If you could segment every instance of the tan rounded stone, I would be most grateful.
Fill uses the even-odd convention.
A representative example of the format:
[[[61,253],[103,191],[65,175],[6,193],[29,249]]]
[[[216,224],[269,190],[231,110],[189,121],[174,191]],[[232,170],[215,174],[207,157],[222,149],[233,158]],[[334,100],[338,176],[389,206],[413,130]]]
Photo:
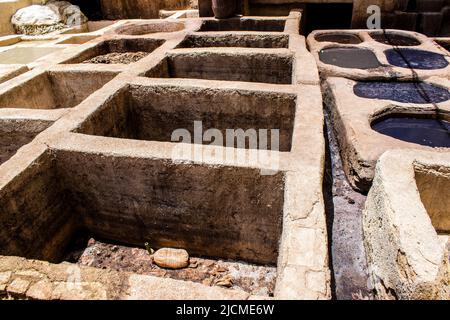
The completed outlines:
[[[156,251],[153,256],[154,261],[159,267],[163,268],[178,269],[187,267],[189,264],[189,255],[187,251],[183,249],[163,248]]]

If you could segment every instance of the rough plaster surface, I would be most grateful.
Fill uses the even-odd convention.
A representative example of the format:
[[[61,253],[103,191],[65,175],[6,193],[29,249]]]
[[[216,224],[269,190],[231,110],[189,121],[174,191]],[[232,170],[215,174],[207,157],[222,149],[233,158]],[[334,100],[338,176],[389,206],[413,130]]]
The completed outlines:
[[[236,290],[205,286],[189,282],[84,267],[60,262],[64,247],[79,226],[110,239],[140,246],[145,238],[157,246],[168,245],[218,257],[222,256],[277,265],[277,279],[274,298],[297,299],[327,299],[331,297],[327,236],[322,189],[324,159],[323,113],[318,73],[313,58],[306,49],[305,39],[298,34],[300,14],[294,10],[285,20],[275,39],[272,32],[232,31],[229,36],[244,45],[234,49],[220,36],[212,41],[224,43],[224,49],[198,48],[179,48],[180,44],[192,35],[212,37],[218,32],[199,32],[203,19],[180,19],[183,29],[171,29],[171,21],[121,21],[105,29],[88,34],[98,36],[81,44],[56,44],[72,36],[60,35],[53,43],[65,49],[57,56],[47,56],[29,66],[35,69],[0,84],[0,119],[35,119],[55,122],[0,166],[1,231],[0,262],[0,293],[22,298],[43,299],[196,299],[200,298],[231,299],[257,298]],[[241,163],[236,156],[239,149],[171,142],[144,123],[135,128],[136,117],[127,117],[124,111],[144,112],[148,106],[167,113],[162,117],[153,119],[155,126],[169,125],[171,118],[183,126],[194,119],[223,128],[230,126],[283,126],[283,151],[269,151],[270,161]],[[101,43],[112,39],[138,42],[153,41],[159,44],[144,58],[130,65],[61,64],[89,52]],[[175,78],[188,74],[188,69],[170,74],[163,64],[173,57],[195,57],[199,53],[212,63],[203,67],[216,73],[217,56],[224,56],[231,61],[241,58],[242,78],[232,78],[224,65],[220,67],[227,76],[219,80],[185,79]],[[131,36],[112,32],[123,24],[169,24],[161,33],[147,33]],[[262,150],[241,150],[250,160],[267,153]],[[265,18],[246,18],[246,23],[268,25]],[[261,60],[269,67],[260,78],[248,77],[261,71]],[[183,113],[183,100],[198,108]],[[235,154],[230,159],[213,157],[225,151]],[[163,94],[167,94],[178,104],[170,105]],[[193,150],[201,153],[201,159],[189,154]],[[225,100],[233,108],[225,109]],[[238,219],[240,223],[230,223],[231,219]],[[162,65],[158,72],[151,72]]]
[[[450,195],[450,188],[441,188],[449,183],[449,164],[450,158],[448,153],[442,154],[426,151],[397,150],[386,152],[378,162],[373,185],[368,195],[363,217],[364,239],[373,283],[378,297],[382,299],[448,299],[450,294],[450,273],[448,251],[448,207],[442,212],[441,203],[447,201]],[[435,213],[446,212],[441,215]]]

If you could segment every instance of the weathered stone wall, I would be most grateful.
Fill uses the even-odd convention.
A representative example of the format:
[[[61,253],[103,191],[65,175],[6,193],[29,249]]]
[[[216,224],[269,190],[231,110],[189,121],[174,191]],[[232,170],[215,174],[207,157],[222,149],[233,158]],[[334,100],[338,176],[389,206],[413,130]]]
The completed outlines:
[[[144,18],[159,18],[159,10],[164,9],[186,9],[190,7],[190,0],[101,0],[102,15],[104,19],[121,19]]]

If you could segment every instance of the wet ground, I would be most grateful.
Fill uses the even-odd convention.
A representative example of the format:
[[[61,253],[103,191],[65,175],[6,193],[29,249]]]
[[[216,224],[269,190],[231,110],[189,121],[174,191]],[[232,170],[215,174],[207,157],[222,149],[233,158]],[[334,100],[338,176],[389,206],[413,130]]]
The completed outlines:
[[[82,265],[87,266],[105,269],[112,269],[146,275],[190,281],[201,283],[208,286],[220,286],[226,288],[240,289],[252,294],[263,296],[273,296],[276,279],[276,267],[262,266],[249,264],[242,262],[218,260],[196,257],[190,257],[190,265],[186,268],[175,270],[161,268],[154,264],[151,256],[146,249],[106,243],[90,238],[82,248],[74,249],[70,252],[64,260]]]
[[[100,55],[88,60],[87,60],[82,63],[105,64],[130,64],[136,62],[145,57],[150,53],[146,52],[142,52],[137,52],[114,53],[109,53],[104,55]]]
[[[366,198],[364,194],[354,191],[346,179],[339,153],[339,149],[333,132],[330,130],[331,126],[329,116],[325,112],[326,130],[326,138],[328,139],[327,154],[327,163],[325,175],[324,194],[326,206],[327,221],[330,246],[330,253],[332,277],[332,290],[336,299],[353,299],[357,300],[366,299],[373,299],[372,289],[368,277],[367,262],[365,256],[365,251],[363,243],[362,224],[362,212]]]

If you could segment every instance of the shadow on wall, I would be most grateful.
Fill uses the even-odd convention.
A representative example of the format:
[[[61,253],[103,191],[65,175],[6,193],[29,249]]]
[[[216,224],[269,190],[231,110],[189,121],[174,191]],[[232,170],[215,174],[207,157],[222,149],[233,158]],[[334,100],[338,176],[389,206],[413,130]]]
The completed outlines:
[[[192,0],[70,0],[74,4],[80,6],[82,12],[87,16],[89,20],[100,20],[104,19],[108,20],[121,19],[128,19],[143,18],[150,19],[159,17],[159,10],[164,9],[172,10],[173,9],[186,9],[190,7]]]

